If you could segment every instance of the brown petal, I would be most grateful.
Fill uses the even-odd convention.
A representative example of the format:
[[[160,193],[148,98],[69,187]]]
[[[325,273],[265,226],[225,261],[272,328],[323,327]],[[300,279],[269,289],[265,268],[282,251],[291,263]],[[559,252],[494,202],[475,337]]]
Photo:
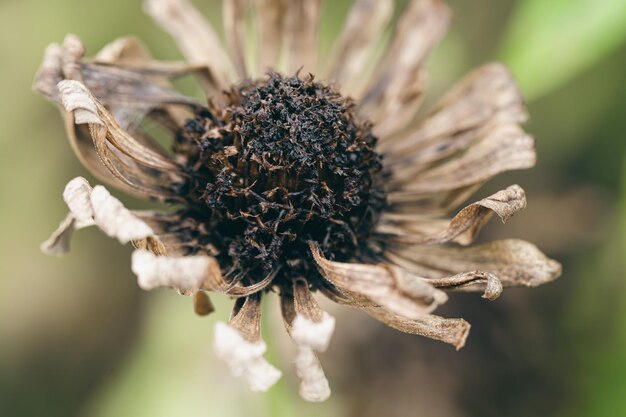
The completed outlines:
[[[487,131],[483,139],[473,145],[464,153],[456,159],[452,159],[418,174],[398,167],[393,168],[393,181],[397,182],[397,190],[393,193],[398,200],[407,200],[424,195],[445,192],[482,183],[505,171],[530,168],[536,164],[536,157],[533,138],[528,135],[518,126],[514,124],[503,124],[494,126]]]
[[[547,257],[533,244],[520,240],[511,239],[496,241],[481,245],[464,248],[437,246],[418,246],[402,248],[397,250],[398,254],[416,264],[425,266],[429,271],[423,271],[426,277],[434,279],[444,277],[450,274],[473,270],[487,271],[495,274],[502,283],[504,287],[519,286],[535,287],[554,280],[561,274],[561,264]]]
[[[322,0],[288,0],[286,3],[284,45],[286,52],[287,69],[286,72],[290,75],[294,74],[301,69],[306,73],[308,72],[315,73],[317,64],[319,35],[319,23],[321,12]]]
[[[404,127],[414,115],[421,103],[424,90],[424,61],[432,49],[445,34],[450,20],[450,11],[441,0],[412,0],[402,14],[390,45],[377,70],[372,84],[359,105],[359,111],[375,124],[375,133],[383,138]]]
[[[400,219],[387,218],[388,224],[382,223],[376,230],[381,233],[388,233],[391,240],[397,242],[409,244],[437,244],[452,241],[463,244],[468,244],[473,241],[482,227],[487,223],[495,212],[504,222],[526,206],[525,194],[522,188],[517,185],[513,185],[464,208],[453,218],[445,228],[434,229],[442,224],[440,220],[435,220],[433,226],[429,229],[424,223],[428,224],[428,219],[419,219],[413,225],[410,218]]]
[[[458,350],[464,347],[471,325],[463,319],[448,319],[433,315],[428,315],[415,319],[409,319],[392,313],[381,308],[373,308],[365,310],[371,316],[393,328],[406,333],[419,335],[453,345]]]
[[[215,309],[207,293],[200,290],[193,293],[193,300],[194,310],[197,315],[201,316],[205,316],[215,311]]]
[[[480,130],[486,126],[496,124],[512,124],[523,123],[527,118],[522,96],[506,66],[499,63],[492,63],[481,67],[469,74],[447,94],[441,100],[429,117],[416,128],[406,135],[399,136],[397,140],[382,143],[380,149],[389,151],[386,157],[401,161],[408,167],[440,160],[465,148],[480,138]]]
[[[339,288],[360,294],[398,314],[412,318],[417,318],[432,311],[439,305],[447,301],[445,293],[428,284],[424,279],[396,266],[383,264],[375,265],[336,262],[327,260],[315,244],[311,244],[311,251],[324,277]]]
[[[226,42],[239,76],[242,79],[247,77],[245,50],[246,32],[246,17],[250,4],[249,0],[224,0],[222,3],[223,13],[224,31],[226,38]]]
[[[222,88],[228,88],[230,79],[230,60],[221,45],[219,38],[209,23],[189,0],[145,0],[144,9],[177,43],[181,51],[190,62],[203,64],[208,66]]]
[[[344,95],[353,95],[355,87],[361,81],[363,69],[367,67],[368,61],[377,45],[381,39],[384,31],[392,16],[394,0],[355,0],[352,5],[338,39],[335,41],[329,64],[329,79],[339,84]]]
[[[257,46],[258,52],[258,72],[262,73],[277,67],[278,60],[283,42],[284,24],[286,9],[286,0],[255,0],[255,12],[258,35],[258,42]]]

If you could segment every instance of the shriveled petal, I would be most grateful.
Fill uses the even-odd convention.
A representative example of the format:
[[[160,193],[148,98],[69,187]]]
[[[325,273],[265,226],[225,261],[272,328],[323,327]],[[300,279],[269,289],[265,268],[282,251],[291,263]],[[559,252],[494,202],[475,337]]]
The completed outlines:
[[[227,363],[234,376],[244,376],[249,385],[251,390],[257,392],[265,392],[275,384],[282,375],[282,373],[266,361],[263,356],[266,350],[266,344],[262,341],[254,342],[250,342],[244,339],[238,331],[225,323],[221,322],[216,322],[215,329],[214,344],[216,355]]]
[[[414,319],[409,319],[393,313],[381,308],[370,308],[365,311],[378,320],[395,329],[406,333],[419,335],[450,344],[458,350],[464,347],[471,325],[463,319],[449,319],[430,314]]]
[[[64,80],[59,83],[58,87],[64,107],[68,113],[73,113],[76,123],[88,123],[95,148],[102,162],[117,179],[146,196],[161,200],[165,198],[176,198],[175,194],[167,185],[179,180],[180,172],[177,164],[165,156],[144,145],[122,129],[111,114],[107,110],[89,91],[84,85],[79,82],[71,80]]]
[[[312,402],[320,402],[324,401],[330,397],[331,392],[328,381],[325,375],[317,356],[311,348],[303,347],[298,350],[295,363],[297,375],[301,378],[301,382],[299,390],[300,395],[304,400]]]
[[[418,109],[423,97],[425,72],[422,65],[432,49],[445,34],[450,20],[450,11],[441,0],[412,0],[403,12],[387,52],[381,60],[371,86],[359,104],[359,112],[375,124],[374,132],[383,139],[396,131],[402,129]]]
[[[554,280],[561,274],[561,264],[547,257],[533,244],[520,240],[511,239],[497,241],[465,248],[437,246],[415,246],[398,249],[399,254],[417,265],[423,265],[422,272],[426,277],[434,279],[444,277],[452,273],[460,273],[466,271],[477,270],[490,272],[496,275],[504,287],[518,286],[535,287]]]
[[[395,217],[391,216],[381,223],[376,230],[380,233],[387,234],[393,241],[410,244],[438,244],[453,241],[466,245],[473,241],[481,229],[495,213],[505,222],[516,213],[526,207],[525,191],[516,184],[504,189],[488,197],[471,204],[464,208],[443,227],[439,219],[434,220],[430,226],[427,219],[420,218],[413,222],[410,217]]]
[[[360,294],[398,314],[412,318],[417,318],[434,310],[437,306],[446,302],[447,298],[445,293],[435,288],[422,278],[394,265],[383,264],[373,265],[336,262],[327,260],[316,245],[311,244],[311,250],[315,260],[324,277],[339,288]]]
[[[283,39],[286,52],[287,69],[286,72],[290,75],[294,74],[301,69],[305,72],[315,73],[316,69],[319,45],[319,22],[321,14],[322,0],[289,0],[286,2],[285,23],[285,33]]]
[[[245,53],[246,29],[246,17],[250,4],[250,0],[224,0],[222,4],[223,11],[224,31],[226,38],[227,45],[240,78],[247,78],[247,70]]]
[[[193,292],[193,304],[195,313],[200,316],[205,316],[215,311],[215,309],[207,293],[201,290]]]
[[[514,124],[501,124],[488,129],[483,139],[472,146],[458,158],[452,159],[418,174],[411,173],[400,168],[393,171],[394,181],[397,181],[396,191],[391,193],[396,201],[410,201],[423,195],[445,192],[482,183],[505,171],[530,168],[535,165],[536,159],[534,139],[528,135],[518,126]]]
[[[493,300],[499,297],[503,289],[502,284],[497,276],[488,272],[474,271],[457,274],[449,277],[437,278],[428,280],[434,287],[447,290],[470,291],[470,292],[479,291],[483,291],[483,298]]]
[[[45,253],[57,255],[65,254],[69,249],[69,240],[73,230],[95,225],[109,236],[117,239],[124,244],[134,240],[139,240],[154,236],[154,231],[144,222],[123,206],[121,202],[110,194],[103,186],[97,186],[92,189],[87,180],[81,177],[77,177],[70,181],[66,186],[63,193],[63,197],[70,211],[68,215],[48,240],[41,245],[41,249]]]
[[[137,275],[139,286],[145,290],[151,290],[156,288],[167,287],[175,288],[182,293],[188,293],[209,287],[214,276],[219,273],[219,266],[214,258],[201,255],[177,257],[163,256],[158,256],[148,250],[136,249],[132,255],[132,271]]]
[[[301,378],[300,394],[303,399],[314,402],[325,401],[330,395],[330,387],[315,352],[322,352],[326,350],[335,327],[335,319],[321,310],[308,288],[308,284],[303,280],[294,281],[293,293],[286,292],[281,295],[281,308],[286,328],[298,347],[298,351],[295,362],[297,375]]]
[[[387,151],[386,158],[394,162],[400,161],[403,167],[410,169],[416,166],[440,160],[464,149],[481,138],[482,131],[487,125],[523,123],[528,119],[522,96],[506,66],[499,63],[492,63],[481,67],[471,73],[442,98],[431,115],[406,135],[398,136],[397,140],[381,143],[380,150]]]
[[[187,59],[193,63],[201,63],[207,65],[223,88],[227,88],[230,80],[230,60],[221,45],[219,38],[209,23],[189,0],[145,0],[144,5],[144,10],[166,31],[172,36]]]
[[[392,17],[393,7],[393,0],[355,0],[352,5],[341,33],[335,43],[331,54],[328,78],[340,85],[343,95],[352,95],[358,83],[362,81],[361,76],[369,58],[380,40],[387,25]]]
[[[261,302],[260,295],[256,294],[245,299],[238,300],[229,323],[217,322],[215,328],[214,346],[217,356],[227,362],[232,373],[236,376],[244,376],[252,391],[266,391],[275,384],[282,374],[262,357],[266,350],[266,345],[261,339],[260,331],[261,309]]]
[[[69,253],[71,236],[75,228],[75,219],[70,212],[65,218],[58,227],[47,240],[40,245],[40,249],[44,254],[58,256],[65,255],[68,251]]]
[[[258,42],[257,46],[258,52],[258,65],[257,72],[262,73],[277,67],[278,60],[283,42],[284,24],[286,9],[286,0],[255,0],[255,12],[258,34]]]

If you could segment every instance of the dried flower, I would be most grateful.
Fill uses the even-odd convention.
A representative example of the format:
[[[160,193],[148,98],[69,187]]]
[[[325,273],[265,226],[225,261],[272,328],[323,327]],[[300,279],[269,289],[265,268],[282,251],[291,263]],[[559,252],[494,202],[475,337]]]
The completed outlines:
[[[207,314],[214,310],[205,291],[221,292],[237,298],[230,322],[215,325],[215,350],[236,375],[244,376],[253,390],[266,391],[282,374],[263,358],[266,349],[260,330],[261,298],[272,290],[279,293],[285,326],[299,349],[295,363],[303,399],[321,402],[331,394],[317,355],[327,349],[336,321],[321,309],[311,293],[318,291],[339,303],[357,307],[393,328],[463,347],[470,327],[466,320],[437,317],[431,313],[447,299],[446,291],[478,291],[491,301],[508,285],[536,286],[555,279],[562,269],[530,243],[509,239],[466,248],[494,213],[504,221],[526,206],[525,194],[517,184],[467,206],[450,219],[449,214],[491,177],[507,170],[531,168],[535,162],[534,142],[519,126],[527,117],[521,97],[505,66],[495,63],[480,68],[461,81],[421,123],[413,123],[424,93],[426,57],[445,32],[451,15],[447,7],[439,0],[411,0],[403,12],[387,48],[368,78],[363,75],[391,18],[393,0],[355,0],[327,63],[317,66],[317,44],[321,0],[224,0],[225,52],[215,32],[187,0],[147,0],[146,11],[173,36],[190,63],[157,61],[135,38],[122,38],[108,45],[92,59],[84,59],[84,47],[77,37],[69,34],[62,45],[49,45],[34,89],[61,106],[70,141],[79,159],[97,178],[133,196],[166,203],[177,208],[173,213],[129,211],[102,186],[92,187],[83,177],[70,180],[63,195],[70,213],[42,248],[45,253],[67,253],[71,231],[93,225],[123,243],[133,242],[132,269],[144,290],[168,286],[193,297],[196,313]],[[208,96],[205,104],[174,91],[170,80],[186,74],[194,75]],[[246,59],[247,17],[254,11],[257,44],[256,65]],[[166,130],[172,139],[172,149],[164,151],[150,135],[154,125]]]

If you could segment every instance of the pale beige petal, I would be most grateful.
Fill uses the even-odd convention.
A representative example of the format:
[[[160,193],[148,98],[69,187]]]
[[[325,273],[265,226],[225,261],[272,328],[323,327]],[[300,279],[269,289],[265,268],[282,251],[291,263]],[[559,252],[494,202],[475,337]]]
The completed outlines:
[[[286,52],[287,74],[292,75],[301,69],[304,74],[310,72],[315,74],[317,63],[319,44],[319,22],[321,15],[322,0],[289,0],[286,2],[285,23],[285,33],[283,39]]]
[[[391,240],[398,242],[410,244],[438,244],[454,240],[455,242],[466,245],[473,241],[482,227],[486,224],[495,212],[504,223],[516,213],[526,207],[525,191],[516,184],[504,189],[488,197],[471,204],[463,209],[449,221],[445,227],[441,227],[443,222],[437,220],[431,225],[430,229],[422,224],[429,222],[427,219],[418,219],[414,229],[411,217],[383,217],[383,222],[376,228],[377,232],[388,235]]]
[[[428,270],[421,270],[427,278],[438,279],[452,274],[475,270],[486,271],[496,275],[504,287],[518,286],[535,287],[554,280],[561,275],[561,264],[547,257],[533,244],[520,240],[511,239],[496,241],[485,244],[465,248],[438,246],[410,246],[394,250],[404,258],[418,265],[423,265]]]
[[[40,249],[44,254],[58,256],[65,255],[68,251],[69,253],[71,236],[75,228],[74,225],[75,220],[71,213],[66,216],[59,226],[47,240],[40,245]]]
[[[166,31],[172,36],[187,59],[193,63],[199,63],[207,65],[215,76],[218,82],[223,88],[227,88],[232,80],[231,75],[230,60],[225,52],[217,35],[209,23],[193,5],[189,0],[145,0],[144,5],[145,11]]]
[[[428,118],[407,134],[398,136],[397,140],[381,142],[380,149],[386,152],[388,159],[401,161],[403,166],[413,166],[440,160],[466,148],[479,139],[486,126],[497,124],[512,124],[523,123],[528,119],[522,96],[506,66],[499,63],[491,63],[479,68],[468,75],[444,96]]]
[[[349,12],[341,33],[335,42],[329,63],[329,73],[328,78],[339,85],[343,95],[352,95],[357,85],[362,82],[363,69],[367,67],[367,62],[370,58],[392,16],[394,0],[355,0]]]
[[[373,265],[354,263],[346,263],[330,261],[325,258],[317,246],[312,244],[311,247],[312,253],[324,277],[339,288],[360,294],[398,314],[412,318],[417,318],[432,311],[439,305],[447,302],[447,296],[440,290],[436,289],[422,278],[396,266],[383,264]]]
[[[227,362],[233,375],[245,377],[252,391],[266,391],[273,386],[282,375],[280,371],[267,362],[263,356],[267,348],[260,335],[260,327],[261,313],[260,296],[255,295],[238,301],[229,324],[217,322],[215,327],[214,346],[217,356]]]
[[[65,187],[63,193],[63,198],[69,209],[71,214],[75,220],[75,224],[76,228],[80,228],[90,226],[95,224],[94,216],[94,212],[91,200],[91,194],[93,190],[88,181],[82,177],[76,177],[68,182]]]
[[[464,347],[471,325],[463,319],[448,319],[433,315],[428,315],[415,319],[409,319],[392,313],[381,308],[370,308],[365,311],[378,320],[395,329],[406,333],[419,335],[450,344],[458,350]]]
[[[147,290],[164,287],[174,288],[183,293],[189,293],[206,288],[208,283],[219,270],[219,266],[213,257],[199,255],[178,257],[158,256],[150,251],[138,249],[132,253],[132,271],[138,276],[138,284],[142,289]]]
[[[53,43],[46,47],[42,63],[36,74],[33,84],[33,89],[38,93],[51,100],[56,100],[58,96],[58,91],[56,87],[57,83],[63,79],[62,68],[62,59],[63,49],[60,44]]]
[[[284,24],[286,8],[286,0],[255,0],[255,12],[258,35],[257,43],[258,57],[258,65],[257,72],[263,73],[271,69],[277,69],[280,52],[283,42]]]
[[[223,12],[224,31],[227,45],[232,57],[236,69],[240,78],[246,78],[248,74],[246,62],[246,51],[245,47],[246,35],[246,19],[250,4],[250,0],[223,0],[222,4]]]
[[[469,147],[466,152],[457,158],[452,159],[418,173],[399,167],[393,167],[393,179],[396,183],[392,197],[398,201],[410,200],[425,195],[436,193],[442,193],[482,183],[505,171],[531,168],[536,162],[534,139],[525,133],[517,124],[501,124],[489,128],[483,139]]]
[[[381,60],[369,89],[359,104],[359,112],[375,124],[374,132],[382,139],[403,128],[415,114],[423,98],[425,75],[423,65],[425,60],[432,49],[445,34],[450,20],[450,11],[441,0],[411,0],[402,14],[388,50]]]
[[[294,281],[293,294],[286,291],[281,296],[281,308],[285,325],[290,335],[298,347],[295,363],[297,374],[301,379],[299,392],[302,398],[308,401],[317,402],[326,400],[330,395],[331,391],[323,370],[315,352],[322,352],[326,350],[330,341],[335,325],[335,319],[320,309],[318,304],[308,288],[308,284],[303,280]]]
[[[301,381],[299,389],[300,396],[306,401],[315,402],[320,402],[324,401],[330,397],[331,392],[328,381],[325,375],[317,356],[311,348],[303,347],[298,350],[295,362],[296,372]]]

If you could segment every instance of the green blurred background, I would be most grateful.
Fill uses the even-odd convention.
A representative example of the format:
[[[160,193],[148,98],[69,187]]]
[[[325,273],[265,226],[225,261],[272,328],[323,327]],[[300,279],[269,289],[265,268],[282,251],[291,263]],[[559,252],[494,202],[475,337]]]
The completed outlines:
[[[271,348],[271,361],[285,371],[284,379],[266,395],[253,394],[212,355],[212,323],[229,315],[229,300],[217,299],[218,312],[206,319],[194,316],[189,300],[170,291],[140,292],[129,269],[131,251],[91,229],[76,234],[72,252],[62,260],[40,255],[38,247],[66,213],[60,194],[67,180],[79,174],[91,178],[73,157],[55,108],[29,90],[46,44],[61,41],[68,31],[80,35],[91,54],[116,37],[132,34],[142,37],[159,59],[179,59],[174,43],[142,14],[140,1],[89,2],[74,0],[0,0],[0,416],[293,416],[625,416],[626,408],[626,282],[624,274],[626,204],[626,0],[448,0],[455,13],[452,30],[431,60],[432,100],[470,69],[496,58],[509,64],[527,98],[532,121],[526,127],[537,139],[539,166],[532,171],[509,173],[488,184],[488,189],[515,182],[526,188],[530,206],[505,226],[493,221],[482,236],[484,240],[507,236],[529,239],[564,264],[564,274],[559,281],[535,290],[508,290],[496,303],[456,293],[441,314],[465,317],[473,324],[467,347],[459,352],[442,344],[392,331],[354,310],[331,308],[338,319],[336,336],[322,360],[334,393],[325,404],[307,404],[298,398],[290,347],[273,306],[265,316],[264,335]],[[324,12],[321,41],[325,52],[344,19],[350,0],[328,0]],[[221,28],[219,0],[205,0],[200,6],[217,28]],[[142,203],[124,200],[135,209]]]

